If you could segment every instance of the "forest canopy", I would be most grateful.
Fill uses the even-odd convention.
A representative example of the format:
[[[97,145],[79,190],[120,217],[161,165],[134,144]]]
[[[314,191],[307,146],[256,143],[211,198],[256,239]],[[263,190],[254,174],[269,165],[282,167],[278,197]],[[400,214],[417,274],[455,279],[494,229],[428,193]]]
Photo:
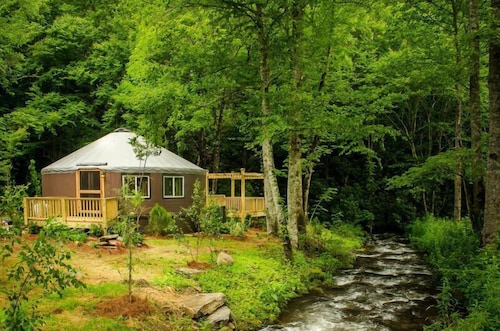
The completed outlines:
[[[487,190],[500,180],[490,137],[499,136],[493,129],[498,117],[498,101],[490,91],[498,91],[498,1],[486,2],[454,0],[413,1],[389,0],[370,1],[290,0],[89,0],[4,0],[0,6],[0,188],[31,182],[30,194],[35,194],[33,172],[120,126],[127,128],[213,172],[232,171],[244,168],[265,173],[269,229],[273,231],[286,220],[290,226],[292,245],[311,216],[328,226],[341,222],[358,224],[370,229],[399,231],[417,217],[426,214],[452,218],[470,217],[476,230],[481,231],[488,203]]]

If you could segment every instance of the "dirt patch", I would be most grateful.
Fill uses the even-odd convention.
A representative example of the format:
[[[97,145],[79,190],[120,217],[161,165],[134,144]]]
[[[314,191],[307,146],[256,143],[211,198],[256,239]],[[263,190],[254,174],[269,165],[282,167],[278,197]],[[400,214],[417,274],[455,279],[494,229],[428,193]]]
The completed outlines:
[[[128,295],[113,298],[102,302],[96,308],[96,314],[112,318],[120,316],[130,319],[153,315],[158,311],[176,316],[183,316],[183,311],[179,305],[181,299],[202,290],[195,286],[178,290],[172,287],[162,286],[154,286],[155,281],[173,272],[177,268],[185,266],[202,270],[215,267],[211,264],[203,261],[193,261],[192,247],[182,245],[175,240],[152,237],[146,237],[145,241],[149,244],[144,244],[140,247],[134,247],[133,254],[133,285],[134,291],[131,303]],[[72,252],[70,264],[78,271],[80,280],[89,285],[94,285],[110,283],[121,283],[128,280],[128,251],[127,247],[105,248],[96,246],[97,238],[88,237],[87,242],[74,243],[68,243],[64,246]],[[247,245],[265,245],[271,241],[278,240],[257,229],[249,229],[243,238],[236,238],[229,235],[223,235],[224,239],[217,242],[218,246],[216,251],[231,251],[235,241],[239,247]],[[25,235],[24,238],[29,241],[34,241],[38,235]],[[212,248],[202,247],[201,252],[212,252]],[[64,311],[54,311],[55,314],[64,314]]]
[[[120,317],[135,318],[149,315],[153,312],[153,308],[149,301],[145,298],[141,298],[134,296],[125,295],[120,297],[111,299],[103,302],[99,304],[96,308],[96,312],[99,316],[113,318]]]

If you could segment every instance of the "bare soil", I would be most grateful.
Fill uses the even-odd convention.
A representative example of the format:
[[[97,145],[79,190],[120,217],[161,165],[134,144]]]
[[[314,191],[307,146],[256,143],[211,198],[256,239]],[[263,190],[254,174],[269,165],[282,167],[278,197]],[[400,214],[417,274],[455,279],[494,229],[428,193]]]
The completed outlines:
[[[170,288],[152,286],[155,279],[161,277],[165,271],[171,272],[177,268],[186,266],[203,270],[214,267],[211,263],[193,260],[192,248],[183,247],[174,239],[164,238],[146,237],[144,245],[133,249],[133,294],[131,298],[127,295],[106,300],[99,304],[96,311],[98,315],[113,318],[119,316],[127,318],[134,318],[152,314],[154,310],[159,308],[165,313],[182,314],[177,302],[186,296],[199,292],[198,288],[191,288],[180,291]],[[89,237],[85,244],[71,243],[66,246],[72,251],[71,265],[79,271],[81,280],[88,285],[95,284],[119,282],[127,283],[128,277],[128,248],[121,246],[114,248],[96,247],[97,238]],[[219,250],[231,251],[230,247],[235,244],[239,247],[246,245],[264,244],[271,240],[264,232],[256,229],[250,229],[243,238],[235,238],[228,235],[224,237],[223,243]],[[33,240],[37,236],[31,235],[26,235],[26,239]],[[204,248],[205,252],[210,248]]]

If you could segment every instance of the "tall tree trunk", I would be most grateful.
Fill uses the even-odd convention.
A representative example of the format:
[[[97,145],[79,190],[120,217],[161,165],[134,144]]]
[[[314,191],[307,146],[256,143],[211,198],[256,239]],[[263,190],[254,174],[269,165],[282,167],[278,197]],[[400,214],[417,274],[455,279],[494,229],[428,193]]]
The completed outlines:
[[[458,221],[461,220],[462,210],[462,192],[463,168],[463,162],[462,157],[458,156],[456,160],[455,170],[454,185],[454,207],[453,218]],[[463,108],[462,103],[459,96],[458,98],[457,111],[455,126],[455,150],[460,151],[462,147],[462,122]],[[460,89],[457,83],[456,87],[457,95]]]
[[[483,168],[484,163],[482,153],[482,133],[480,103],[480,59],[479,36],[479,21],[478,0],[470,0],[469,7],[469,33],[471,37],[471,53],[470,62],[471,66],[469,91],[470,95],[471,134],[472,152],[473,150],[472,173],[473,191],[472,200],[472,212],[471,219],[474,230],[479,233],[481,230],[481,213],[483,201],[482,196]]]
[[[289,143],[289,151],[288,155],[289,161],[288,178],[287,195],[288,217],[289,217],[288,226],[289,233],[292,245],[295,247],[299,247],[299,240],[300,234],[305,233],[305,222],[303,204],[302,172],[302,167],[301,163],[302,159],[301,146],[301,139],[297,132],[291,131]]]
[[[303,188],[303,204],[305,221],[306,225],[309,220],[309,196],[312,178],[314,171],[314,166],[316,161],[315,158],[316,151],[320,140],[318,135],[315,135],[312,143],[308,150],[307,154],[309,159],[306,165],[304,173]]]
[[[279,202],[279,189],[274,171],[273,147],[272,146],[269,139],[265,139],[262,143],[262,155],[264,175],[265,204],[266,208],[266,221],[267,231],[269,234],[278,235],[279,227],[279,223],[284,223],[284,219]],[[276,203],[276,196],[278,196],[278,203]]]
[[[222,141],[222,131],[224,115],[224,111],[226,106],[226,91],[224,91],[222,100],[219,106],[219,111],[217,111],[217,108],[213,109],[213,113],[212,113],[214,121],[214,125],[216,129],[213,153],[213,161],[212,165],[214,174],[220,172],[221,147]],[[215,178],[212,182],[211,192],[217,192],[218,181]],[[209,190],[208,186],[206,189]]]
[[[462,211],[462,192],[463,170],[464,167],[462,158],[458,157],[456,161],[455,172],[456,170],[454,181],[454,207],[453,218],[458,221],[461,219]],[[462,147],[462,127],[463,113],[462,94],[462,90],[460,82],[456,80],[455,85],[455,89],[457,104],[457,108],[454,132],[455,134],[455,150],[460,151]],[[454,34],[455,62],[458,68],[460,67],[462,60],[461,52],[458,40],[459,29],[458,24],[458,6],[457,1],[452,1],[453,28]]]
[[[278,232],[282,240],[285,258],[291,262],[293,259],[293,254],[289,236],[286,232],[286,226],[282,208],[280,202],[280,194],[275,171],[274,155],[271,140],[271,133],[267,131],[266,123],[263,123],[262,157],[263,163],[265,192],[266,194],[265,201],[267,212],[267,229],[274,233]],[[264,120],[271,115],[271,110],[269,100],[269,87],[271,80],[271,72],[268,60],[269,56],[269,40],[266,32],[262,15],[263,11],[262,4],[257,4],[256,8],[255,21],[257,29],[259,45],[260,65],[261,109]]]
[[[302,140],[298,130],[299,126],[302,121],[301,110],[302,104],[301,99],[301,91],[303,76],[300,45],[302,37],[302,22],[305,6],[304,0],[295,0],[291,6],[292,31],[291,40],[291,62],[293,73],[292,99],[288,116],[288,120],[290,128],[289,138],[288,169],[287,201],[288,211],[288,228],[292,245],[299,248],[299,238],[300,234],[305,233],[305,220],[303,204],[302,171]]]
[[[482,232],[482,240],[483,244],[495,244],[497,239],[500,216],[500,40],[498,36],[498,32],[500,28],[500,0],[491,0],[492,17],[493,21],[491,29],[492,33],[489,49],[489,77],[488,81],[489,95],[489,139],[486,178],[486,191],[484,221]]]

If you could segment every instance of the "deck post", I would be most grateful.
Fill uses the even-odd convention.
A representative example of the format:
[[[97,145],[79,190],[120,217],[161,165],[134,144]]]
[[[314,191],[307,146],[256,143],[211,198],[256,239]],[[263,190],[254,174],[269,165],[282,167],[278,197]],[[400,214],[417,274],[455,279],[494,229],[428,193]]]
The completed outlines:
[[[107,224],[107,200],[105,198],[101,198],[101,208],[102,216],[103,220],[102,220],[106,228]]]
[[[61,198],[60,200],[61,206],[61,217],[62,221],[66,223],[68,222],[67,219],[68,218],[66,206],[66,200],[65,198]]]
[[[235,197],[235,181],[234,177],[235,177],[233,172],[231,172],[231,198]]]
[[[209,186],[209,172],[207,169],[205,172],[205,191],[206,199],[205,204],[208,205],[209,203],[209,197],[210,193]]]
[[[240,169],[241,173],[241,202],[240,207],[241,205],[240,216],[241,220],[245,219],[244,218],[246,208],[245,203],[245,168],[242,168]]]
[[[29,210],[28,204],[27,197],[23,197],[23,203],[24,211],[23,209],[24,219],[24,224],[27,225],[28,223],[28,208]]]

